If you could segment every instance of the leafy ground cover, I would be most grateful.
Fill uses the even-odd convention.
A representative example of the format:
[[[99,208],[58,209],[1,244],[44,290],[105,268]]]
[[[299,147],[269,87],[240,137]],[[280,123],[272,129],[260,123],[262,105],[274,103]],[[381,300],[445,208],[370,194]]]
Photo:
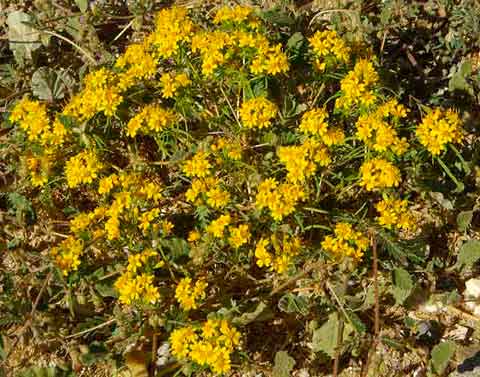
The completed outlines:
[[[4,376],[162,376],[166,375],[367,376],[467,376],[479,374],[480,261],[479,218],[478,117],[480,6],[474,1],[337,1],[244,3],[131,1],[74,1],[2,2],[0,52],[2,127],[0,131],[0,246],[1,370]]]

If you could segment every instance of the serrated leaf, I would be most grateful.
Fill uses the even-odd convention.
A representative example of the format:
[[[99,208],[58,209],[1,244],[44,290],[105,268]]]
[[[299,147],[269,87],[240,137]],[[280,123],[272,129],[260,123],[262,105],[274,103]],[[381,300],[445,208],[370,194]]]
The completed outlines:
[[[97,284],[96,283],[95,288],[100,295],[100,296],[105,297],[118,297],[118,293],[117,292],[112,286],[105,284]]]
[[[278,351],[275,356],[275,362],[272,375],[275,377],[289,377],[292,370],[296,362],[287,352],[283,351]]]
[[[252,312],[246,312],[239,316],[234,318],[232,321],[233,324],[240,326],[244,326],[252,322],[253,322],[266,314],[270,317],[271,313],[268,309],[268,307],[264,302],[260,302],[257,306],[255,310]]]
[[[309,311],[309,305],[307,297],[303,296],[299,296],[291,293],[287,293],[279,299],[278,305],[279,309],[287,313],[296,313],[304,315],[307,315]]]
[[[328,321],[324,323],[321,327],[317,329],[313,332],[312,343],[312,350],[315,352],[323,352],[331,358],[334,358],[337,345],[338,331],[339,321],[337,313],[332,313],[329,317]],[[343,337],[344,342],[350,335],[353,331],[352,327],[346,322],[344,326]]]
[[[291,36],[287,42],[287,48],[290,49],[299,49],[302,45],[304,41],[305,40],[303,36],[300,32],[296,32]]]
[[[451,341],[446,341],[436,345],[432,350],[431,355],[431,360],[432,366],[435,372],[440,375],[444,372],[447,367],[450,360],[455,352],[455,343]]]
[[[56,71],[53,69],[46,67],[41,67],[33,73],[31,81],[31,86],[33,94],[40,99],[43,100],[51,101],[64,98],[68,88],[71,88],[74,84],[74,79],[70,76],[66,70],[62,69]]]
[[[460,248],[456,265],[458,267],[463,267],[465,266],[470,267],[480,259],[480,241],[476,240],[471,240],[464,243]]]
[[[32,17],[27,13],[20,11],[15,11],[10,13],[9,13],[7,18],[8,32],[9,48],[14,54],[15,58],[18,63],[23,64],[24,60],[32,58],[32,53],[41,46],[39,32],[28,24],[32,22]]]
[[[410,275],[407,271],[401,268],[396,268],[393,272],[393,283],[394,285],[392,291],[397,304],[403,304],[408,297],[411,293],[414,285]]]
[[[471,209],[470,211],[466,211],[460,212],[457,216],[457,224],[458,228],[461,232],[465,232],[467,230],[471,223],[473,216],[473,212]]]

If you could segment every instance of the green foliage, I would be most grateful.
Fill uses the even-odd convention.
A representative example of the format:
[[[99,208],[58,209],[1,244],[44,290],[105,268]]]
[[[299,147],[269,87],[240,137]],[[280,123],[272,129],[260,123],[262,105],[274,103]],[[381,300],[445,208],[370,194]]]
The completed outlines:
[[[291,372],[296,362],[291,356],[290,357],[286,351],[280,351],[275,354],[274,368],[273,366],[272,376],[277,377],[287,377],[291,376]]]
[[[444,341],[433,348],[431,352],[431,364],[434,370],[438,375],[442,375],[446,369],[449,363],[455,352],[456,346],[452,341]]]
[[[153,15],[169,4],[152,1],[58,1],[12,2],[0,16],[4,39],[0,44],[0,106],[4,109],[0,131],[0,329],[7,330],[0,344],[0,359],[5,359],[6,375],[41,377],[69,376],[63,369],[83,369],[88,377],[105,365],[107,375],[122,375],[134,347],[150,357],[162,343],[171,346],[171,332],[190,325],[199,329],[207,319],[227,319],[241,333],[241,344],[231,356],[232,369],[247,369],[283,377],[297,373],[296,368],[306,369],[312,375],[330,375],[336,357],[341,371],[365,365],[374,335],[377,305],[381,316],[377,350],[383,366],[373,374],[384,377],[393,369],[405,374],[428,366],[436,375],[446,374],[458,347],[449,334],[456,315],[469,319],[462,297],[463,281],[475,276],[480,258],[479,223],[480,160],[478,134],[480,7],[477,1],[315,1],[299,7],[290,1],[264,2],[255,12],[260,21],[259,31],[273,45],[278,43],[288,62],[290,71],[280,74],[253,74],[248,68],[257,53],[236,46],[224,51],[233,63],[219,64],[210,77],[202,74],[203,57],[182,46],[178,55],[161,61],[150,79],[141,80],[127,91],[112,117],[99,110],[87,121],[62,111],[85,88],[90,74],[102,68],[117,75],[125,70],[114,64],[132,42],[142,41],[156,27]],[[311,136],[298,131],[302,116],[312,108],[325,108],[329,126],[340,127],[346,134],[346,142],[329,150],[332,161],[301,182],[309,200],[298,203],[293,214],[274,220],[269,209],[259,209],[255,201],[260,184],[268,178],[287,181],[286,164],[279,160],[279,148],[300,146]],[[335,103],[343,95],[341,83],[362,57],[371,61],[380,78],[374,95],[379,104],[393,98],[409,110],[396,129],[399,136],[409,138],[407,153],[379,152],[358,138],[356,120],[371,111],[360,106],[341,111]],[[120,223],[121,237],[110,239],[88,228],[76,233],[69,228],[74,217],[104,206],[108,211],[119,191],[99,195],[98,179],[125,172],[139,175],[141,183],[154,182],[163,199],[153,205],[147,199],[126,212]],[[46,117],[63,125],[70,136],[54,154],[9,117],[23,96],[46,105]],[[462,143],[449,143],[439,156],[432,156],[414,133],[427,114],[438,107],[458,109],[466,137]],[[204,187],[197,202],[187,200],[185,193],[195,178],[185,174],[184,165],[199,151],[211,151],[212,175],[220,179],[212,185],[229,192],[231,201],[220,210],[207,202],[205,194],[212,188]],[[152,278],[160,299],[126,304],[116,283],[130,266],[129,258],[151,249],[157,254],[141,266]],[[336,255],[321,242],[343,221],[378,246],[376,282],[372,275],[373,253],[368,241],[359,259]],[[361,165],[379,154],[400,168],[400,186],[369,192],[359,184]],[[310,39],[316,31],[334,30],[351,50],[351,60],[317,69]],[[158,104],[179,114],[171,128],[130,137],[125,134],[129,122],[148,104]],[[92,182],[70,188],[65,175],[65,162],[82,151],[96,152],[104,165]],[[271,128],[246,129],[239,113],[245,100],[265,95],[279,109]],[[376,204],[390,195],[408,200],[407,212],[415,215],[417,230],[382,226]],[[284,269],[259,264],[256,247],[263,236],[271,243],[267,251],[272,259],[290,247],[284,240],[299,238],[303,246]],[[212,25],[217,6],[210,2],[191,2],[190,14],[198,30],[223,30],[234,36],[235,24]],[[141,370],[159,374],[203,375],[210,372],[206,366],[170,356],[164,370],[143,360]],[[185,277],[208,283],[204,296],[191,311],[180,306],[175,289]],[[78,269],[64,274],[52,251],[68,257],[75,245],[62,243],[72,237],[83,242]],[[164,87],[159,78],[165,73],[186,73],[192,83],[169,98],[162,98]],[[17,356],[28,345],[55,365],[60,354],[67,368],[33,366],[26,356]],[[140,216],[157,207],[161,210],[159,217],[175,225],[168,235],[160,222],[142,232]],[[232,215],[233,223],[226,228],[223,238],[215,238],[205,229],[224,212]],[[249,224],[249,240],[238,248],[231,247],[230,232],[238,224]],[[243,158],[236,160],[225,150],[212,152],[220,137],[239,147]],[[428,329],[420,336],[424,316],[436,316],[441,325],[435,340]],[[33,185],[31,158],[36,157],[48,179],[41,185]],[[477,329],[460,343],[467,346],[480,338]],[[188,240],[193,229],[202,232],[199,241]],[[405,305],[414,319],[403,320],[405,312]],[[341,247],[357,247],[352,238]],[[370,373],[378,365],[370,360]],[[307,171],[305,165],[292,173]],[[423,313],[425,307],[439,312]],[[21,339],[11,349],[12,339]]]

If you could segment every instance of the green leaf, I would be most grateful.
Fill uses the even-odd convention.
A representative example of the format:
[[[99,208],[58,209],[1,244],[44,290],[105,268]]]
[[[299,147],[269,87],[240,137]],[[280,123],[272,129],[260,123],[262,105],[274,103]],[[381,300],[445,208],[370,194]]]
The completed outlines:
[[[287,313],[297,313],[303,315],[307,315],[309,312],[309,305],[307,297],[303,296],[299,296],[291,293],[287,293],[279,299],[278,305],[279,309]]]
[[[451,341],[446,341],[436,345],[432,350],[431,355],[431,363],[433,368],[436,373],[440,375],[444,372],[447,367],[450,360],[455,352],[455,343]]]
[[[461,268],[464,266],[470,267],[480,259],[480,241],[476,240],[471,240],[464,243],[460,248],[456,266]]]
[[[70,76],[66,70],[62,69],[56,71],[53,69],[46,67],[41,67],[33,73],[31,81],[31,87],[34,95],[42,100],[52,101],[64,98],[68,88],[74,87],[74,79]]]
[[[410,295],[412,291],[414,285],[410,275],[407,271],[401,268],[396,268],[393,272],[393,282],[394,286],[393,287],[392,292],[397,304],[403,304]]]
[[[95,285],[95,288],[100,295],[100,296],[105,297],[118,297],[117,291],[111,286],[106,284],[100,284],[100,283]]]
[[[275,356],[275,363],[273,369],[273,374],[272,372],[273,377],[289,377],[292,370],[296,362],[287,352],[283,351],[278,351]]]
[[[287,48],[290,49],[296,50],[300,49],[305,40],[303,36],[300,32],[296,32],[291,36],[287,42]]]
[[[88,0],[75,0],[75,2],[77,6],[83,14],[84,13],[85,13],[88,8]]]
[[[260,302],[256,308],[253,312],[246,312],[239,316],[232,319],[232,323],[239,326],[244,326],[248,324],[257,320],[262,320],[266,316],[270,318],[272,314],[268,307],[264,302]]]
[[[312,350],[315,352],[323,352],[331,358],[334,358],[337,345],[338,331],[339,324],[338,313],[332,313],[329,317],[328,321],[324,323],[321,327],[317,329],[313,332],[312,343]],[[353,331],[352,327],[347,323],[345,323],[343,334],[343,339],[344,341],[350,336]]]
[[[21,11],[15,11],[10,13],[9,12],[7,19],[8,31],[9,49],[13,52],[15,59],[19,64],[23,64],[25,59],[32,59],[32,53],[41,46],[39,32],[28,24],[32,22],[32,17],[28,14]]]
[[[471,209],[470,211],[466,211],[460,212],[457,216],[457,224],[458,228],[461,232],[465,232],[467,230],[471,223],[473,216],[473,212]]]

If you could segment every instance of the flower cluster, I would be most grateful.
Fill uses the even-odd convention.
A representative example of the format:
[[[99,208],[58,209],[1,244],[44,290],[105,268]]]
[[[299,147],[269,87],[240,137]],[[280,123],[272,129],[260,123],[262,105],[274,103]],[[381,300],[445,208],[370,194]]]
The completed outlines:
[[[253,13],[253,9],[251,7],[241,6],[235,6],[233,7],[225,6],[218,9],[213,20],[213,23],[218,24],[229,22],[236,23],[238,24],[246,21],[250,19],[253,20],[257,19],[252,17]]]
[[[399,185],[401,178],[399,169],[390,162],[382,158],[374,158],[364,162],[360,168],[360,172],[361,176],[360,185],[365,187],[366,191],[371,191],[393,187],[397,187]]]
[[[80,122],[87,121],[99,112],[103,112],[107,116],[113,116],[123,100],[121,93],[121,89],[116,85],[117,79],[116,75],[112,72],[105,68],[100,68],[99,70],[91,72],[85,76],[83,81],[84,87],[82,91],[76,95],[72,97],[70,101],[64,109],[63,114],[76,118]]]
[[[154,55],[164,59],[170,58],[177,53],[181,44],[190,41],[194,30],[194,24],[188,16],[186,7],[172,7],[163,9],[157,14],[155,31],[145,39],[154,45]]]
[[[239,111],[240,117],[242,122],[245,127],[250,128],[256,128],[261,129],[270,127],[272,123],[272,119],[276,116],[278,111],[276,105],[274,104],[264,97],[258,97],[250,99],[244,102],[243,103]]]
[[[10,122],[18,122],[20,128],[26,132],[29,141],[37,142],[46,147],[48,151],[52,152],[56,148],[63,144],[67,135],[67,130],[63,124],[57,119],[52,123],[51,123],[47,113],[46,105],[37,101],[24,98],[15,105],[10,115]]]
[[[301,242],[299,238],[290,236],[285,233],[281,241],[274,233],[269,239],[263,238],[257,242],[255,250],[256,264],[260,267],[268,267],[273,271],[280,273],[284,273],[293,263],[293,258],[300,253],[301,247]],[[273,248],[273,251],[268,251],[268,247]]]
[[[334,233],[334,237],[329,235],[325,237],[321,244],[322,248],[337,258],[350,257],[359,260],[367,249],[370,241],[359,231],[354,230],[351,224],[343,222],[340,222],[335,225]]]
[[[368,107],[374,104],[376,100],[376,97],[373,91],[373,87],[379,79],[378,74],[374,68],[372,62],[365,59],[360,59],[355,65],[353,70],[349,72],[340,82],[342,96],[336,100],[335,107],[342,109],[348,109],[354,106]]]
[[[83,151],[72,157],[65,163],[65,174],[69,187],[72,188],[76,187],[81,184],[92,183],[98,176],[99,171],[103,168],[103,166],[98,159],[95,152],[86,150],[88,151]]]
[[[191,81],[186,73],[181,73],[174,75],[171,73],[166,73],[161,76],[160,81],[162,88],[162,96],[165,98],[172,98],[175,96],[178,89],[188,86],[191,82]]]
[[[158,253],[152,249],[146,249],[143,252],[129,255],[127,269],[115,282],[115,287],[119,293],[119,300],[121,303],[129,305],[133,303],[146,303],[155,304],[160,298],[159,288],[153,285],[154,275],[150,272],[140,272],[140,270],[146,269],[151,261],[151,259],[158,256]],[[162,261],[155,266],[157,268],[163,266]]]
[[[188,311],[192,309],[198,309],[198,301],[205,299],[206,295],[205,291],[208,284],[204,280],[199,280],[193,283],[191,278],[187,277],[181,280],[178,284],[175,291],[175,296],[180,305],[184,310]]]
[[[176,119],[176,117],[173,111],[168,109],[164,109],[158,105],[152,104],[146,106],[127,123],[127,135],[131,137],[135,136],[140,132],[144,133],[153,132],[159,132],[173,125]]]
[[[36,157],[33,156],[26,159],[26,163],[28,170],[30,174],[31,182],[33,186],[44,186],[48,182],[49,170],[51,165],[51,161],[50,156],[46,155],[42,155],[44,156]]]
[[[83,241],[74,237],[70,236],[61,242],[59,246],[52,248],[50,252],[56,263],[63,273],[66,277],[71,271],[76,271],[80,263],[80,256],[84,253],[84,248]]]
[[[338,61],[339,62],[347,63],[349,60],[349,56],[350,52],[344,41],[339,37],[335,31],[329,30],[317,31],[313,36],[308,39],[314,54],[314,66],[320,71],[324,71],[329,66]]]
[[[394,227],[407,231],[412,231],[416,229],[416,222],[415,218],[409,210],[407,200],[403,199],[403,200],[388,196],[387,196],[375,205],[376,208],[380,215],[377,220],[380,225],[388,229],[392,229]]]
[[[423,119],[421,124],[417,127],[416,134],[422,145],[424,145],[432,155],[437,155],[446,149],[446,145],[449,143],[461,143],[463,139],[463,132],[460,118],[457,112],[451,109],[444,111],[438,108],[436,108],[428,113]]]
[[[401,138],[398,134],[393,124],[384,119],[391,116],[394,122],[406,116],[406,110],[404,106],[400,104],[395,100],[391,100],[377,108],[375,112],[360,115],[356,123],[356,136],[368,146],[377,152],[385,152],[389,150],[398,155],[404,154],[408,147],[408,144],[405,137]]]
[[[195,155],[184,164],[183,169],[184,173],[189,177],[195,177],[202,178],[206,177],[210,175],[210,169],[212,166],[209,161],[208,158],[209,155],[208,152],[202,151],[198,151]]]
[[[330,146],[344,143],[345,135],[342,129],[330,127],[327,122],[328,114],[326,110],[320,108],[318,109],[312,109],[304,113],[299,126],[299,130],[305,134],[314,135],[320,139],[325,145]]]
[[[304,181],[315,173],[317,169],[317,164],[320,166],[327,166],[331,161],[327,148],[322,144],[312,139],[306,139],[302,145],[298,146],[283,146],[278,148],[277,154],[281,163],[285,164],[287,171],[286,180],[293,183],[300,183]]]
[[[256,205],[258,209],[268,208],[270,211],[273,219],[279,221],[293,212],[298,202],[306,197],[303,187],[299,185],[287,183],[283,183],[279,184],[274,178],[269,178],[260,183],[256,197]]]
[[[209,319],[200,327],[189,326],[177,329],[172,332],[170,336],[171,347],[173,356],[180,360],[185,359],[190,360],[202,366],[210,367],[214,373],[221,374],[230,371],[231,367],[231,355],[235,348],[240,342],[240,333],[225,320]]]

